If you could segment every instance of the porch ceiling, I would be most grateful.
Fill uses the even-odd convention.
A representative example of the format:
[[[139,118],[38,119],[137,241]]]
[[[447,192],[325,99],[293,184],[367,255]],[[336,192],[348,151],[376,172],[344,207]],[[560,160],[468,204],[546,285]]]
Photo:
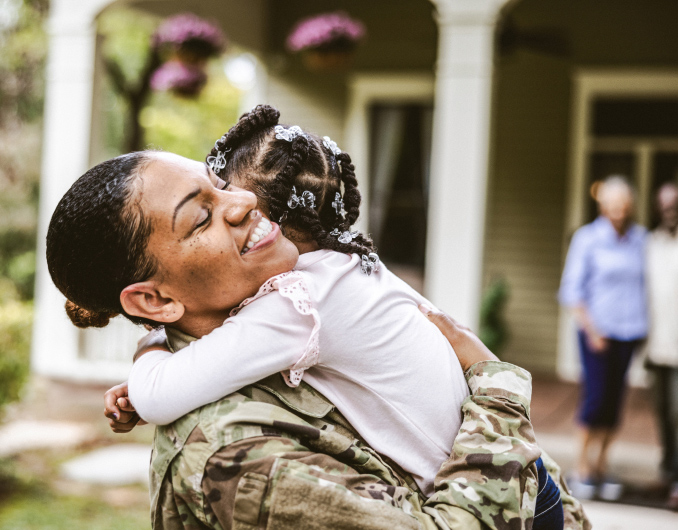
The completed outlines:
[[[411,69],[433,69],[437,46],[437,29],[434,17],[434,7],[430,0],[354,0],[318,0],[311,3],[306,0],[288,0],[281,2],[266,0],[196,0],[188,4],[180,0],[133,0],[128,2],[120,0],[109,6],[123,5],[136,8],[163,17],[189,10],[200,16],[217,20],[228,35],[229,40],[252,50],[272,54],[283,53],[286,36],[298,20],[323,12],[344,11],[364,22],[368,31],[368,37],[358,51],[355,67],[361,69],[398,70]]]

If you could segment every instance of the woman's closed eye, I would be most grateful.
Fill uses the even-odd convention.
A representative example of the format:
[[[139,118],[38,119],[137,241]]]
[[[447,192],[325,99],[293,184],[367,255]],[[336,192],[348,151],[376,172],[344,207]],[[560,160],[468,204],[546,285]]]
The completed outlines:
[[[195,225],[193,232],[197,231],[200,227],[207,226],[211,220],[212,215],[212,211],[211,208],[209,208],[204,211],[207,211],[205,215],[200,217],[201,220]]]

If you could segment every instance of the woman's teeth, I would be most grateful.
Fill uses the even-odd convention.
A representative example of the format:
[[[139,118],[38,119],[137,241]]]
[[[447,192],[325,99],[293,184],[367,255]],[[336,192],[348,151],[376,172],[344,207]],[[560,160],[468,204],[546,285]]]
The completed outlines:
[[[268,235],[269,235],[272,229],[271,223],[266,218],[262,218],[262,219],[259,223],[255,228],[250,238],[241,254],[244,254],[248,251],[257,243]]]

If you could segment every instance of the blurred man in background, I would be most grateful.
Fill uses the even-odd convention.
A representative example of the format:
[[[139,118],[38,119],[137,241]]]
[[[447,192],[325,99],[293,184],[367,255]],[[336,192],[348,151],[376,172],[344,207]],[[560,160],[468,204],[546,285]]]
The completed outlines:
[[[648,366],[654,373],[654,384],[663,450],[662,471],[670,486],[668,505],[672,510],[678,510],[678,310],[678,186],[673,183],[666,183],[657,192],[657,206],[660,217],[660,224],[650,235],[647,246],[647,284],[649,309]]]

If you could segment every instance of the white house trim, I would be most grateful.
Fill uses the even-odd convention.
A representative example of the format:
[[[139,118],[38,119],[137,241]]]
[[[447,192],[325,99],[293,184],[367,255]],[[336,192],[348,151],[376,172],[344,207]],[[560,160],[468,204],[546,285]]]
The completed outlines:
[[[483,260],[484,231],[490,146],[490,123],[495,30],[500,11],[509,3],[505,0],[432,0],[438,11],[439,40],[434,111],[429,217],[436,220],[428,228],[425,279],[425,292],[435,304],[475,330],[478,326]]]
[[[50,17],[48,22],[49,50],[46,74],[45,118],[38,230],[38,248],[35,315],[32,348],[32,367],[35,373],[56,377],[89,381],[121,381],[125,379],[130,365],[109,360],[99,362],[79,359],[81,332],[70,323],[64,311],[64,298],[53,284],[47,270],[45,258],[45,238],[50,218],[58,202],[74,180],[90,167],[90,133],[91,129],[96,38],[95,18],[111,0],[53,0],[50,7]]]

